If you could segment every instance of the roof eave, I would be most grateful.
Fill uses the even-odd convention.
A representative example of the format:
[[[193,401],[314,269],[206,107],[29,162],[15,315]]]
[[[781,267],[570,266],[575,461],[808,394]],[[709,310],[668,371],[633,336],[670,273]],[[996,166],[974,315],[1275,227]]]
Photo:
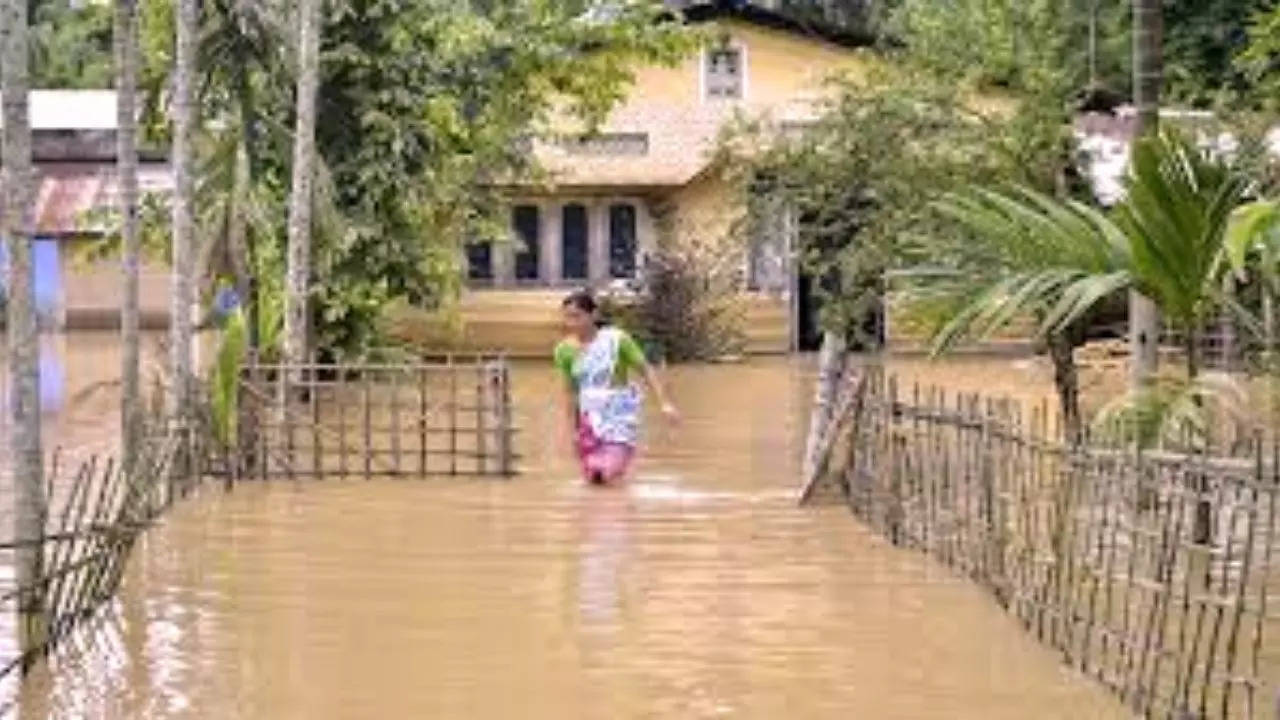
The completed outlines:
[[[875,45],[877,40],[874,34],[843,29],[823,24],[810,23],[772,10],[741,2],[713,1],[696,3],[680,11],[687,22],[694,23],[708,22],[720,19],[735,19],[755,25],[820,39],[850,48],[861,48]]]

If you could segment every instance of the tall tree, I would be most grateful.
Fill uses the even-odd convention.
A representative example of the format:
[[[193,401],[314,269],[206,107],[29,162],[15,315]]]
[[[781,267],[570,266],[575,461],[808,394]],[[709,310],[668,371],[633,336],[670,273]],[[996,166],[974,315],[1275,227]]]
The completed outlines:
[[[197,0],[177,0],[175,59],[173,82],[173,117],[172,163],[174,180],[174,192],[172,204],[172,253],[170,323],[170,372],[173,384],[168,410],[173,420],[189,412],[190,380],[193,370],[194,247],[195,243],[193,166],[194,154],[193,144],[196,121],[196,108],[193,96],[196,69],[195,64],[199,29],[198,22]]]
[[[315,131],[316,123],[316,99],[319,70],[318,52],[319,42],[319,0],[300,0],[298,8],[298,75],[296,95],[296,127],[294,136],[292,178],[288,225],[287,283],[285,298],[285,317],[284,358],[287,363],[302,363],[307,354],[307,326],[310,286],[310,258],[316,153]]]
[[[139,286],[140,239],[138,218],[137,83],[139,53],[137,0],[116,0],[114,39],[116,67],[117,109],[117,163],[120,187],[119,206],[121,221],[123,290],[121,313],[122,359],[121,375],[123,384],[121,415],[124,468],[131,475],[138,455],[141,412],[140,387]]]
[[[1163,24],[1161,0],[1133,0],[1134,101],[1138,117],[1138,137],[1154,134],[1158,129],[1160,97],[1162,81],[1162,46]],[[1137,389],[1145,385],[1157,369],[1160,318],[1155,304],[1135,289],[1129,293],[1130,357],[1130,389]]]
[[[32,166],[28,100],[27,0],[6,0],[3,12],[2,88],[0,96],[3,112],[3,161],[4,229],[9,265],[7,315],[8,343],[13,390],[11,394],[11,443],[15,489],[14,497],[15,537],[20,544],[16,552],[20,646],[24,651],[41,645],[45,636],[44,593],[38,581],[42,573],[42,547],[38,541],[45,529],[47,506],[44,491],[39,398],[39,340],[31,245]]]

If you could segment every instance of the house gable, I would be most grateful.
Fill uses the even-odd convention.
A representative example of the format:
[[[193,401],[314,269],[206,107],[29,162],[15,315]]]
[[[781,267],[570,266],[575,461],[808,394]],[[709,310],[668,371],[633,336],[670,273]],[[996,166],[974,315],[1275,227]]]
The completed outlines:
[[[540,141],[533,145],[541,163],[551,173],[553,185],[572,188],[671,188],[685,185],[705,168],[724,127],[739,116],[782,124],[809,122],[817,117],[819,104],[829,91],[825,81],[837,73],[864,75],[872,60],[858,49],[815,35],[754,21],[729,11],[708,12],[710,38],[706,46],[674,67],[647,66],[637,69],[633,86],[624,101],[615,108],[594,138],[578,139],[581,128],[566,119],[562,126],[569,141]],[[732,48],[741,85],[737,93],[713,93],[708,81],[709,53]],[[717,78],[716,88],[725,80]]]

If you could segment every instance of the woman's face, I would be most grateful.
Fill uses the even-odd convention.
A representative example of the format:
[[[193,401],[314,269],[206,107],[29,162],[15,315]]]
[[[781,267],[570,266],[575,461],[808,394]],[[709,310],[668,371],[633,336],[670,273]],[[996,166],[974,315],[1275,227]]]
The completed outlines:
[[[567,303],[562,308],[562,318],[564,326],[567,332],[576,336],[584,336],[594,325],[594,315],[582,309],[573,303]]]

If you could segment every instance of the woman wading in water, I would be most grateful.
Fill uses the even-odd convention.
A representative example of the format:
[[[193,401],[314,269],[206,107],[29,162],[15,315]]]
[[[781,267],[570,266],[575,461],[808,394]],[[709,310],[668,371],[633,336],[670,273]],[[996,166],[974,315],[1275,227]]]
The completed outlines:
[[[633,338],[619,328],[597,323],[597,302],[588,291],[575,291],[562,302],[563,319],[568,335],[554,350],[555,365],[565,382],[566,404],[571,428],[575,430],[574,444],[586,480],[597,485],[619,481],[625,474],[635,453],[643,398],[632,380],[640,374],[660,401],[663,414],[674,421],[678,416],[654,370]]]

